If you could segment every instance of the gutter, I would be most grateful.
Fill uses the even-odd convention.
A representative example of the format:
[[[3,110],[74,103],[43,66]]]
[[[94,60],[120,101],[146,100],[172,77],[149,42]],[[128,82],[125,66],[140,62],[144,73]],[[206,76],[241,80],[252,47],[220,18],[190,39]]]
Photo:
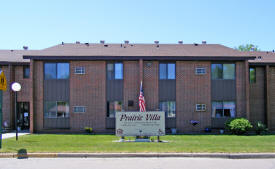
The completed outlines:
[[[4,66],[13,65],[17,66],[30,65],[30,62],[16,62],[4,61],[0,61],[0,65]]]
[[[139,59],[148,60],[160,60],[179,61],[191,61],[195,60],[206,61],[212,60],[210,61],[232,61],[249,60],[253,60],[257,57],[251,56],[228,56],[230,57],[222,56],[37,56],[23,55],[24,60],[25,59],[42,60],[73,60],[77,61],[84,60],[91,61],[95,61],[102,60],[100,61],[107,60],[141,60]]]
[[[249,65],[254,66],[267,66],[265,65],[275,66],[275,61],[274,63],[270,62],[249,62]]]

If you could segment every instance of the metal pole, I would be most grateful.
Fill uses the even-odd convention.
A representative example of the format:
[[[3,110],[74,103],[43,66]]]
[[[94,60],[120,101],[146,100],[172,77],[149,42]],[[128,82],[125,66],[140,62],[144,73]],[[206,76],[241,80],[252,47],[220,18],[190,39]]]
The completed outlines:
[[[16,142],[18,139],[18,134],[17,121],[17,92],[15,92],[15,123],[16,137]]]
[[[2,147],[2,113],[3,115],[2,110],[2,90],[0,90],[0,150]]]

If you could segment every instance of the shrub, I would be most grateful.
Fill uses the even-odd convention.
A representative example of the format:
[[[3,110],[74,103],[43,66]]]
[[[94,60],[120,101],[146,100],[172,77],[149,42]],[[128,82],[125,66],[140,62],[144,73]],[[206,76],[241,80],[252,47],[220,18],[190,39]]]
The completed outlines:
[[[230,131],[230,127],[229,124],[230,124],[233,119],[234,121],[234,118],[232,118],[228,119],[225,123],[225,130]]]
[[[262,134],[264,132],[268,131],[267,127],[266,126],[266,125],[261,122],[257,122],[255,128],[256,134]]]
[[[88,133],[92,133],[93,129],[90,127],[85,127],[84,130]]]
[[[247,119],[243,118],[235,118],[237,119],[233,119],[227,122],[226,123],[226,128],[231,132],[234,134],[240,135],[244,134],[250,129],[253,127],[249,121]]]

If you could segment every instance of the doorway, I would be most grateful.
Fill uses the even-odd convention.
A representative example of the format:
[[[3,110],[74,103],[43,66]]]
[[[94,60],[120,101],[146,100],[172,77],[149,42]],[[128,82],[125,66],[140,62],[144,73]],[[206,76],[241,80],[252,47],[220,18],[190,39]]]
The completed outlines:
[[[17,113],[18,112],[17,116],[18,122],[18,127],[22,130],[29,130],[30,118],[29,106],[29,102],[18,102],[18,109]]]

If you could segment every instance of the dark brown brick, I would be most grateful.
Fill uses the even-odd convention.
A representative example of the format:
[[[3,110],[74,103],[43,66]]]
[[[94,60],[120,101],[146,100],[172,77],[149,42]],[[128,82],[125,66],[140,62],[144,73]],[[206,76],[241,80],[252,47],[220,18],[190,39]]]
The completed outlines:
[[[135,61],[125,61],[124,64],[124,107],[125,111],[138,111],[139,109],[138,101],[139,93],[139,84],[140,86],[139,76],[140,72],[139,71],[139,62]],[[128,101],[130,100],[134,101],[134,106],[129,107],[128,105]]]
[[[70,126],[72,131],[79,130],[83,130],[85,126],[94,128],[95,133],[96,132],[105,130],[106,106],[106,70],[105,61],[71,61],[70,64],[70,96]],[[74,68],[78,66],[84,66],[86,71],[85,75],[74,74]],[[73,106],[86,106],[86,113],[73,113]]]
[[[144,61],[143,67],[144,71],[143,78],[143,86],[144,94],[146,105],[146,110],[149,111],[154,111],[158,109],[159,100],[158,95],[158,62],[156,61]]]
[[[181,132],[195,132],[203,130],[206,127],[211,125],[211,80],[210,67],[211,63],[209,62],[181,61],[177,61],[176,64],[176,109],[177,125],[177,129]],[[203,75],[195,75],[195,68],[198,67],[206,67],[207,74]],[[196,112],[195,105],[197,104],[206,104],[206,112]],[[195,120],[199,121],[199,125],[193,126],[190,122],[191,120]]]

